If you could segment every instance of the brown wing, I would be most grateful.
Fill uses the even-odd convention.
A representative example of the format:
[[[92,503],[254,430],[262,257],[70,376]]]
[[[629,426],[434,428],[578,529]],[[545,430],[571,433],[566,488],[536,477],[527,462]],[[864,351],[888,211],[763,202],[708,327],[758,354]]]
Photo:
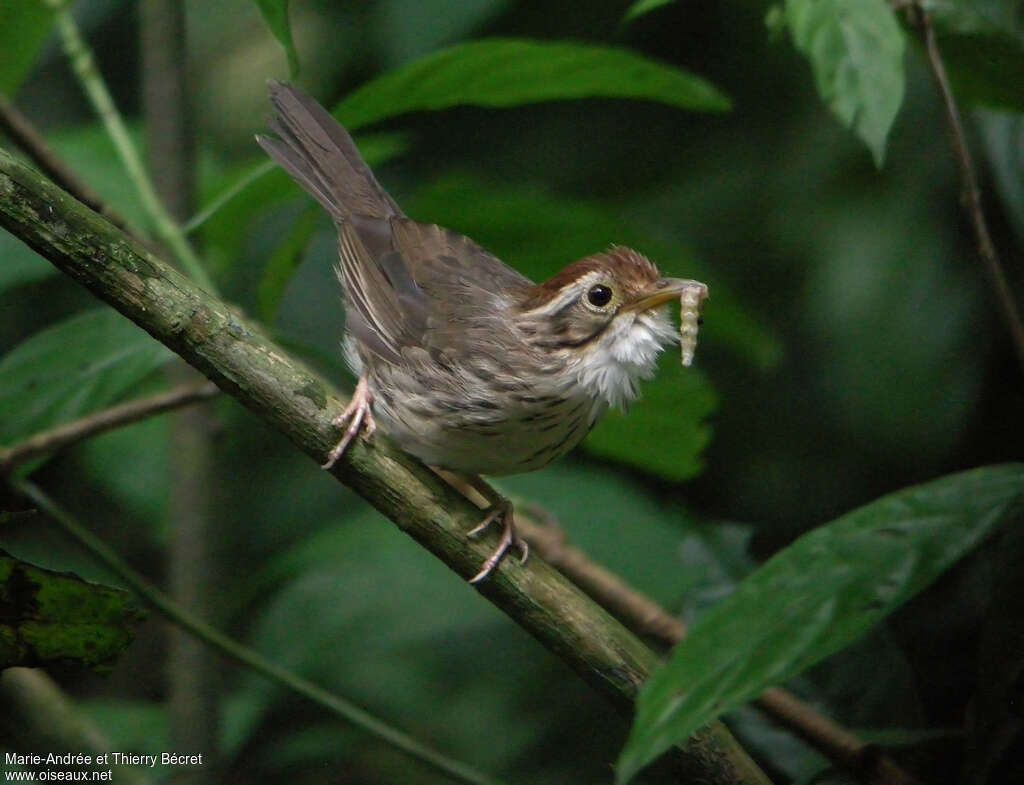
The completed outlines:
[[[406,218],[370,219],[363,216],[352,216],[344,230],[358,240],[349,246],[373,256],[376,267],[382,271],[396,297],[395,308],[380,309],[375,315],[376,322],[388,335],[388,348],[400,354],[403,348],[417,347],[429,350],[462,349],[468,341],[476,342],[481,335],[497,336],[510,330],[509,298],[501,293],[518,293],[531,286],[531,281],[503,263],[469,238],[436,225],[421,224]]]

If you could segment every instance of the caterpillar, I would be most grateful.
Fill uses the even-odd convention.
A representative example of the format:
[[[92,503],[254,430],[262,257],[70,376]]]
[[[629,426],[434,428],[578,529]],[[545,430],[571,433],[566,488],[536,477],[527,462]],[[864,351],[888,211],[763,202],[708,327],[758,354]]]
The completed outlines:
[[[702,304],[708,295],[708,289],[706,285],[695,282],[681,291],[680,298],[680,339],[681,361],[683,366],[690,366],[694,358],[700,321],[700,313]]]

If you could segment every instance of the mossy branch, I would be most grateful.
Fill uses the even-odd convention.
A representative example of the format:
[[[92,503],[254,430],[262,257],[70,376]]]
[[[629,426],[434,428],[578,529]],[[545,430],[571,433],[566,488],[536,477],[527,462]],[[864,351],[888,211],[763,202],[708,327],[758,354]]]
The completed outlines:
[[[174,351],[320,463],[339,437],[331,421],[343,408],[330,385],[275,344],[244,315],[203,290],[101,217],[0,149],[0,224],[66,273]],[[630,713],[639,687],[658,663],[656,654],[554,569],[536,558],[523,567],[511,559],[477,590],[568,664],[624,713]],[[413,458],[379,435],[369,440],[357,439],[331,472],[465,579],[473,575],[494,545],[466,538],[465,533],[479,521],[480,510]],[[677,768],[687,777],[711,783],[768,783],[767,779],[724,727],[716,723],[675,752]]]

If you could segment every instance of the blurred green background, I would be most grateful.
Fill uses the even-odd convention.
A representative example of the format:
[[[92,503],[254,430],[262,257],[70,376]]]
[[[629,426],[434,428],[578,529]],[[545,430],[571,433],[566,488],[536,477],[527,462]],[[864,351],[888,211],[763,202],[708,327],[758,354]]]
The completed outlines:
[[[514,266],[538,278],[615,241],[645,251],[669,274],[702,279],[712,289],[694,369],[682,369],[672,351],[635,411],[602,424],[584,449],[540,473],[501,480],[497,486],[556,515],[573,542],[687,619],[725,593],[760,560],[804,531],[887,492],[958,469],[1019,458],[1024,419],[1022,379],[960,208],[958,176],[936,92],[916,42],[907,51],[907,90],[882,170],[818,100],[811,71],[787,39],[770,39],[763,1],[677,2],[623,25],[624,4],[425,0],[293,3],[291,22],[303,68],[296,80],[329,107],[371,77],[449,44],[496,35],[620,45],[704,76],[733,100],[731,112],[692,113],[650,102],[595,99],[504,109],[461,108],[408,115],[379,124],[360,136],[383,184],[411,216],[467,233]],[[432,558],[232,401],[216,403],[212,602],[203,615],[272,658],[347,696],[414,735],[512,782],[605,782],[626,728],[573,674]],[[810,673],[796,688],[846,723],[860,728],[959,728],[974,690],[979,636],[989,612],[993,553],[982,550],[865,641]],[[203,226],[196,236],[224,295],[253,315],[267,314],[260,287],[271,258],[300,261],[269,323],[277,338],[347,388],[353,384],[338,355],[343,316],[331,269],[336,252],[333,227],[280,172],[264,177]],[[440,782],[435,774],[240,669],[218,662],[219,757],[206,775],[237,782]],[[263,159],[251,136],[266,127],[266,78],[288,78],[287,60],[249,1],[187,2],[189,81],[199,159],[200,206]],[[34,477],[155,581],[164,580],[172,494],[170,420],[163,416],[93,440],[45,464]],[[50,40],[12,97],[83,176],[126,215],[141,220],[140,209],[55,40]],[[122,748],[167,750],[165,625],[152,619],[109,678],[69,674],[62,680]],[[1024,202],[1020,97],[973,110],[968,124],[995,236],[1019,292]],[[66,316],[95,306],[89,295],[4,233],[0,239],[0,354]],[[84,0],[75,9],[121,109],[139,126],[138,19],[134,3]],[[3,532],[4,546],[23,559],[117,583],[49,527],[13,522]],[[810,776],[822,762],[745,711],[733,720],[780,781]],[[281,249],[297,221],[312,231]],[[162,387],[159,374],[135,393]]]

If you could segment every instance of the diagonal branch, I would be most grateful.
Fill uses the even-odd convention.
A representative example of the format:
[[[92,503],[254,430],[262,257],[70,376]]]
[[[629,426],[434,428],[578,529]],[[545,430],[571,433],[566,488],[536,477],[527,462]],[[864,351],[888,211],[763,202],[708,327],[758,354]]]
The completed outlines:
[[[258,326],[184,277],[48,181],[0,149],[0,224],[174,351],[320,463],[337,440],[337,430],[330,421],[342,408],[329,385],[267,338]],[[630,712],[640,686],[658,663],[657,655],[550,566],[537,559],[524,566],[505,564],[477,590],[567,663],[625,714]],[[331,471],[461,576],[471,577],[492,546],[464,537],[479,516],[475,506],[414,459],[380,436],[355,442]],[[767,779],[722,724],[712,724],[675,753],[675,764],[684,777],[715,783],[768,783]]]

